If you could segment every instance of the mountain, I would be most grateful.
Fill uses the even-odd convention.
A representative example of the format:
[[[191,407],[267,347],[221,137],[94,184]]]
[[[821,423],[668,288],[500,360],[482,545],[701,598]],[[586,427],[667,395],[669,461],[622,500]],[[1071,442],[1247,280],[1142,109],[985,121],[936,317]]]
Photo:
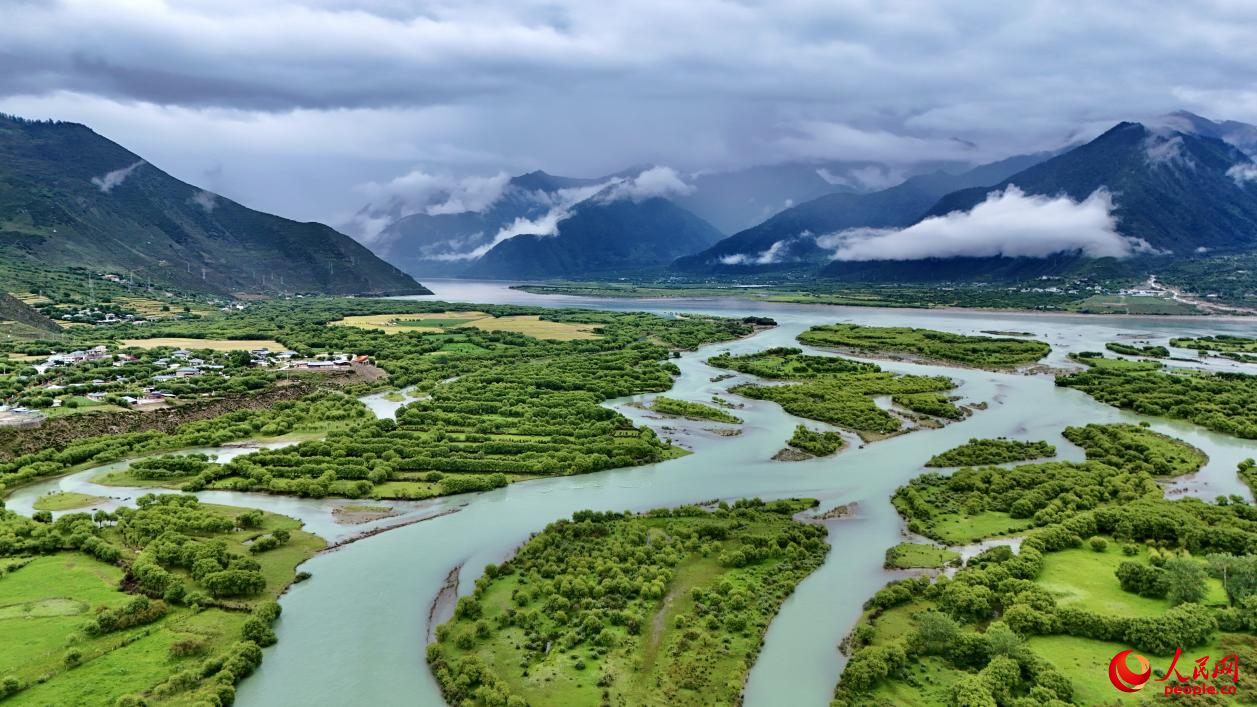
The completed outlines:
[[[469,265],[464,274],[470,277],[534,279],[610,275],[664,266],[683,254],[707,248],[723,236],[714,227],[683,208],[662,197],[639,199],[613,197],[613,187],[575,205],[562,220],[558,221],[556,235],[520,235],[504,240]]]
[[[758,225],[726,238],[707,250],[678,259],[672,268],[691,273],[744,273],[795,267],[812,267],[822,265],[830,253],[816,245],[816,237],[850,228],[867,227],[903,227],[914,223],[943,195],[964,187],[995,183],[1047,158],[1046,154],[1013,157],[956,174],[939,171],[912,177],[897,186],[869,193],[837,193],[824,196],[787,209]]]
[[[596,192],[612,180],[636,174],[631,170],[599,178],[575,178],[552,175],[539,170],[511,178],[492,202],[482,210],[451,213],[431,213],[427,210],[395,218],[376,236],[367,241],[374,253],[414,276],[455,276],[461,274],[478,250],[486,250],[502,230],[518,226],[528,230],[531,223],[544,219],[551,210],[580,200]]]
[[[986,199],[987,194],[1014,184],[1027,194],[1062,195],[1081,201],[1103,186],[1113,195],[1119,234],[1145,240],[1153,249],[1178,255],[1237,252],[1257,248],[1257,165],[1238,148],[1215,137],[1178,131],[1154,130],[1138,123],[1123,122],[1086,144],[1020,172],[992,186],[962,190],[946,195],[928,211],[927,216],[969,210]]]
[[[22,338],[54,338],[60,335],[63,331],[59,325],[22,301],[8,293],[0,291],[0,328],[6,336],[16,336]]]
[[[442,189],[435,192],[418,209],[392,202],[365,206],[354,219],[362,242],[387,261],[415,276],[460,276],[479,255],[503,233],[520,233],[553,225],[544,221],[613,183],[631,182],[646,173],[673,175],[677,185],[666,197],[727,234],[753,226],[787,208],[823,195],[838,192],[854,193],[869,191],[940,165],[955,168],[955,163],[926,162],[895,166],[874,162],[824,162],[796,162],[748,167],[739,170],[703,172],[683,176],[668,168],[651,165],[636,166],[597,178],[564,177],[536,171],[510,178],[493,199],[476,210],[448,211],[448,204],[460,201]],[[361,225],[387,223],[378,233]]]
[[[101,272],[130,273],[132,277],[178,287],[216,292],[312,292],[346,294],[426,294],[425,288],[348,237],[319,223],[302,223],[253,210],[180,181],[81,124],[31,121],[0,116],[0,256],[13,262],[88,267]]]

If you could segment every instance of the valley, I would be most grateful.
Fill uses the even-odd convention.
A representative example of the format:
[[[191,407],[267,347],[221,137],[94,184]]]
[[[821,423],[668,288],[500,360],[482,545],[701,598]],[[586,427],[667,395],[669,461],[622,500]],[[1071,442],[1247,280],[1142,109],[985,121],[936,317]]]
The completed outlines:
[[[0,9],[0,580],[0,707],[1132,707],[1257,705],[1257,70],[1257,12],[1241,3],[886,3],[294,0],[279,2],[20,0]]]
[[[1056,384],[1049,375],[923,362],[840,358],[802,342],[808,329],[839,320],[871,327],[945,330],[966,336],[990,336],[982,331],[1041,332],[1017,347],[1046,343],[1043,365],[1081,369],[1069,356],[1131,338],[1180,349],[1172,341],[1245,331],[1241,321],[1079,318],[776,304],[749,307],[742,298],[659,303],[653,300],[557,300],[490,283],[437,281],[439,299],[481,303],[447,310],[515,316],[533,300],[577,309],[540,310],[542,321],[598,321],[597,339],[552,342],[524,337],[517,342],[551,359],[547,346],[616,347],[619,327],[656,326],[629,312],[651,309],[676,321],[656,334],[692,350],[666,360],[680,373],[656,390],[666,392],[668,418],[650,411],[656,392],[618,391],[605,376],[596,389],[603,406],[689,454],[615,463],[607,470],[581,476],[510,472],[521,481],[495,490],[432,498],[412,494],[425,483],[397,479],[330,482],[317,494],[275,483],[262,495],[248,475],[202,477],[204,463],[138,465],[72,466],[9,492],[8,508],[27,513],[53,490],[109,509],[170,485],[191,488],[207,503],[254,507],[295,516],[327,543],[361,533],[366,537],[301,565],[313,578],[293,587],[281,600],[285,617],[275,628],[279,643],[264,650],[262,668],[239,685],[238,704],[264,704],[309,682],[307,699],[364,697],[387,703],[415,691],[439,700],[437,682],[404,664],[424,657],[402,626],[425,633],[453,618],[453,605],[438,604],[430,619],[426,601],[394,603],[388,612],[359,611],[343,603],[365,575],[382,596],[436,596],[455,566],[460,596],[472,592],[483,566],[507,561],[529,534],[584,509],[643,512],[712,500],[816,498],[818,518],[840,506],[854,509],[822,523],[831,548],[825,558],[760,625],[764,646],[747,666],[746,704],[772,704],[783,695],[800,704],[826,704],[847,660],[835,649],[859,617],[858,607],[897,571],[883,569],[886,550],[902,542],[905,527],[888,500],[936,455],[975,437],[1049,442],[1064,464],[1076,464],[1092,453],[1074,446],[1065,427],[1139,421],[1206,454],[1164,482],[1169,496],[1250,498],[1234,467],[1254,452],[1251,443],[1188,424],[1123,412]],[[788,442],[810,444],[797,436],[799,423],[815,431],[817,422],[797,418],[774,403],[737,394],[740,385],[802,385],[831,376],[876,375],[879,368],[897,376],[945,379],[971,413],[880,442],[857,437],[854,429],[833,428],[841,448],[802,461],[780,462],[769,457]],[[388,333],[328,324],[345,316],[376,316],[312,303],[268,304],[260,312],[231,315],[261,335],[272,308],[287,307],[287,321],[323,322],[319,346],[352,350],[378,340],[375,362],[392,372],[386,384],[406,392],[374,394],[396,412],[398,426],[425,406],[424,397],[482,376],[447,348],[451,334],[487,350],[505,342],[475,338],[502,334],[457,326]],[[262,446],[209,449],[206,460],[225,469],[267,469],[305,445],[326,444],[302,435],[354,438],[379,426],[355,411],[343,426],[306,425],[297,417],[270,439],[249,425],[201,436],[154,437],[140,448],[157,462],[192,445],[254,438]],[[391,666],[388,681],[342,684],[348,666],[329,663],[311,649],[329,637],[362,646],[359,665]],[[958,545],[1028,527],[984,509],[971,519],[963,536],[946,529],[960,526],[943,516],[935,534]],[[735,402],[741,435],[726,438],[704,431],[705,417],[714,397]],[[746,313],[778,323],[748,337],[749,328],[721,334],[703,324],[703,317]],[[440,319],[441,305],[397,300],[353,304],[388,315]],[[361,482],[375,487],[367,504],[389,508],[352,527],[339,522]],[[168,335],[195,330],[214,337],[236,330],[227,321],[172,323]],[[619,676],[611,684],[634,690],[631,669],[581,652],[585,663]],[[421,366],[399,339],[440,338],[439,346],[420,345],[418,355],[441,359]],[[1245,364],[1221,358],[1193,359],[1192,368],[1240,371]],[[276,340],[298,348],[308,345],[312,333],[277,332]],[[337,480],[349,468],[298,452],[320,466],[312,481],[329,469]],[[935,563],[918,550],[894,560],[905,566]],[[448,442],[470,449],[490,443],[447,434]],[[1101,446],[1108,458],[1129,443],[1119,436]],[[389,558],[418,551],[421,561],[400,566]],[[588,668],[571,685],[599,679]],[[451,534],[468,540],[454,545],[439,539]],[[311,664],[329,681],[309,679]],[[1191,456],[1166,456],[1170,468]],[[593,304],[605,307],[599,315],[581,309]],[[137,483],[154,473],[156,487]],[[208,434],[218,424],[200,423]]]

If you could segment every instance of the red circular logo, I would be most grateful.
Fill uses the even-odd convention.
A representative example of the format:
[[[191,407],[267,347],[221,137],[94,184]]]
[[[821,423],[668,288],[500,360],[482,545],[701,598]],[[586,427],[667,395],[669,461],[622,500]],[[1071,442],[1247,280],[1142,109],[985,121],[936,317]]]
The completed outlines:
[[[1149,662],[1144,656],[1134,653],[1131,649],[1119,653],[1111,660],[1108,671],[1110,680],[1115,687],[1124,692],[1136,692],[1142,689],[1151,676],[1151,668]],[[1135,673],[1128,668],[1126,660],[1128,656],[1133,656],[1139,663],[1139,672]]]

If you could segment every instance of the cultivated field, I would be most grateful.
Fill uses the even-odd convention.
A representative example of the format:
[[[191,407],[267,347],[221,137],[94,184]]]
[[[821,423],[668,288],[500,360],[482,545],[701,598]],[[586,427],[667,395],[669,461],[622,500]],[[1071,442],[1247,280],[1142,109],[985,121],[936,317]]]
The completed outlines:
[[[595,325],[547,321],[536,315],[526,315],[495,317],[483,312],[464,311],[456,312],[405,314],[387,314],[352,316],[335,321],[330,325],[351,326],[368,329],[378,329],[390,334],[405,332],[438,333],[457,327],[472,327],[488,331],[510,331],[540,339],[561,340],[595,339],[599,336],[593,332]]]

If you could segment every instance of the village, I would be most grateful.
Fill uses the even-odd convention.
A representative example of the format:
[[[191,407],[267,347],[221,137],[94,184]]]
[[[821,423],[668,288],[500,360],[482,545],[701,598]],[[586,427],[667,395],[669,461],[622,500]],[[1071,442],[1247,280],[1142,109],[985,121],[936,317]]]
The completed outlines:
[[[154,409],[178,404],[182,401],[260,390],[293,373],[333,372],[369,362],[369,357],[338,352],[305,359],[296,351],[266,347],[222,349],[221,342],[206,339],[207,348],[160,346],[143,347],[148,340],[130,340],[112,349],[104,345],[66,352],[53,352],[43,358],[28,357],[0,375],[0,426],[33,426],[52,416],[90,412]]]

